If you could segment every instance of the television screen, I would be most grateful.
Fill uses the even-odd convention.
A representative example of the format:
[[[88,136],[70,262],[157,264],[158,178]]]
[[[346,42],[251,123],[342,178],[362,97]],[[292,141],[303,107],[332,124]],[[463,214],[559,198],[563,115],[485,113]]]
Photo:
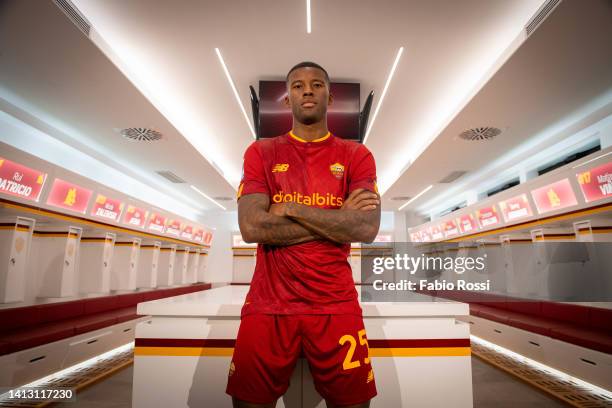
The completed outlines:
[[[360,90],[360,83],[331,83],[330,90],[334,97],[333,103],[328,110],[328,128],[335,135],[344,139],[359,140]],[[292,117],[290,109],[283,103],[287,92],[285,81],[260,81],[259,88],[260,138],[269,138],[287,133],[292,128]]]

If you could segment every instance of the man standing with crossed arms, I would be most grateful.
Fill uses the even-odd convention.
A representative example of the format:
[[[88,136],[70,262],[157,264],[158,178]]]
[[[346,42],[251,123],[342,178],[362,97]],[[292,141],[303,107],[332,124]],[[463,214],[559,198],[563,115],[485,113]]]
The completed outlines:
[[[372,155],[364,145],[342,139],[330,134],[327,127],[327,108],[333,101],[328,73],[320,66],[309,61],[293,66],[286,78],[288,94],[284,101],[293,113],[293,126],[289,134],[253,142],[245,152],[243,177],[238,192],[238,211],[240,230],[245,242],[258,242],[255,272],[241,314],[241,322],[228,377],[227,393],[233,397],[234,407],[274,407],[278,398],[285,393],[298,357],[303,353],[309,365],[317,390],[326,401],[328,407],[369,407],[369,402],[377,393],[362,316],[348,258],[351,242],[372,242],[377,234],[380,221],[380,200],[377,189],[375,163]]]

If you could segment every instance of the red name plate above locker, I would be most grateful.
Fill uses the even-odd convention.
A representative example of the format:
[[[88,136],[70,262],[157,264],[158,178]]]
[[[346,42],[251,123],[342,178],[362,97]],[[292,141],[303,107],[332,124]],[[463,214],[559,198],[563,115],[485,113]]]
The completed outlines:
[[[118,200],[112,199],[98,193],[92,209],[91,215],[112,220],[118,222],[124,207],[124,204]]]
[[[182,224],[180,220],[175,219],[169,221],[166,228],[166,233],[170,235],[176,236],[180,236]]]
[[[47,174],[0,157],[0,192],[10,195],[37,202],[47,177]]]
[[[577,201],[569,180],[567,178],[554,183],[553,183],[531,191],[532,196],[536,205],[537,209],[540,214],[577,205]]]
[[[476,216],[481,227],[482,228],[488,227],[499,223],[500,219],[496,209],[494,205],[490,207],[483,208],[475,212]]]
[[[165,229],[166,223],[166,217],[162,216],[163,215],[153,213],[149,221],[148,229],[159,233],[163,233]]]
[[[184,240],[185,239],[191,240],[193,237],[193,226],[185,224],[181,232],[181,236]]]
[[[207,232],[204,237],[204,243],[208,245],[210,245],[212,241],[213,236],[212,233],[208,232]]]
[[[590,202],[599,200],[610,197],[612,196],[612,162],[610,162],[576,175],[586,202]]]
[[[430,228],[429,228],[418,231],[420,232],[421,242],[428,242],[432,240],[431,234],[430,232]]]
[[[442,229],[441,225],[433,225],[435,226],[430,227],[430,234],[432,239],[435,240],[443,239],[443,236]]]
[[[518,219],[527,217],[532,215],[532,212],[526,194],[522,194],[512,198],[499,203],[502,213],[506,222],[509,222]]]
[[[195,241],[199,242],[203,242],[204,238],[204,230],[201,228],[197,228],[194,234],[193,239]]]
[[[457,220],[461,233],[467,233],[475,231],[477,229],[477,225],[474,216],[471,214],[467,214],[458,218]]]
[[[91,190],[81,187],[58,178],[55,178],[51,191],[47,199],[47,204],[49,205],[74,211],[84,214],[86,211],[92,192]]]
[[[411,241],[414,242],[420,242],[420,234],[417,232],[412,232],[410,233]]]
[[[149,212],[144,209],[128,205],[127,210],[124,217],[123,222],[125,224],[142,228],[144,227]]]
[[[453,220],[448,220],[450,221],[446,221],[443,223],[443,227],[444,233],[447,238],[458,235],[459,231],[457,225],[457,223]]]

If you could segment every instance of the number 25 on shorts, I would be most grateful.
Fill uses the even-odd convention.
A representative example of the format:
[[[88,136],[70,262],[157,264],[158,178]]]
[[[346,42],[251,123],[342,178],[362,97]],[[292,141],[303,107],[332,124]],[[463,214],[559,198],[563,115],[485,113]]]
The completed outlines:
[[[340,338],[339,343],[342,347],[347,341],[349,344],[349,349],[343,363],[343,369],[347,370],[359,367],[361,363],[358,359],[353,361],[354,354],[357,344],[355,337],[349,334],[345,334]],[[365,329],[363,329],[358,332],[358,337],[361,346],[365,345],[367,349],[367,357],[364,358],[364,364],[370,364],[368,340],[365,336]]]

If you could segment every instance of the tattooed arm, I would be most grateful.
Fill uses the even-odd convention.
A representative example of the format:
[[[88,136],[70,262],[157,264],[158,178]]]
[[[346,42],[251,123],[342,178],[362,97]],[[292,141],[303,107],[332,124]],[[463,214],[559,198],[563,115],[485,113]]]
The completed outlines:
[[[323,238],[301,225],[288,218],[276,215],[268,211],[270,204],[269,195],[257,193],[243,196],[238,201],[238,214],[240,231],[245,242],[253,243],[251,242],[274,245],[291,245],[315,240]]]
[[[357,189],[350,194],[341,209],[323,209],[311,207],[291,202],[273,205],[271,209],[272,213],[290,218],[309,230],[331,241],[338,243],[360,242],[371,243],[378,233],[380,221],[380,202],[378,194],[362,189]]]

